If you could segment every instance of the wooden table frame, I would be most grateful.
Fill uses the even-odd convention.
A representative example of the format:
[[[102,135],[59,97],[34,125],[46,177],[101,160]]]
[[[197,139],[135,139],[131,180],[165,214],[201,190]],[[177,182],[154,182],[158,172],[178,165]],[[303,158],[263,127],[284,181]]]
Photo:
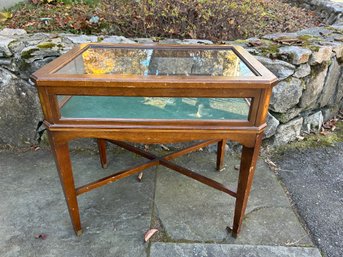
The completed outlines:
[[[88,48],[95,47],[145,48],[147,45],[131,44],[112,45],[108,44],[81,44],[34,73],[32,77],[36,84],[44,115],[44,122],[47,128],[50,142],[74,230],[79,236],[82,232],[77,196],[98,187],[128,176],[155,165],[162,165],[180,173],[228,194],[236,198],[233,227],[232,232],[234,236],[239,233],[247,204],[263,134],[272,88],[277,82],[277,78],[254,58],[240,47],[225,46],[173,45],[149,45],[154,48],[197,49],[232,49],[256,75],[255,77],[218,77],[146,76],[69,74],[56,74],[55,72]],[[57,95],[135,96],[182,97],[220,97],[252,98],[248,120],[149,120],[133,119],[129,120],[121,119],[74,119],[61,117]],[[101,166],[107,167],[106,146],[107,141],[140,155],[148,159],[147,163],[119,172],[107,177],[80,187],[75,188],[68,143],[76,138],[96,138],[98,142]],[[243,144],[238,184],[236,193],[217,182],[171,162],[175,158],[210,144],[217,143],[218,147],[216,168],[220,170],[223,166],[225,147],[227,139]],[[203,141],[180,151],[159,157],[136,148],[126,142],[149,143],[170,143],[191,141],[200,140]]]

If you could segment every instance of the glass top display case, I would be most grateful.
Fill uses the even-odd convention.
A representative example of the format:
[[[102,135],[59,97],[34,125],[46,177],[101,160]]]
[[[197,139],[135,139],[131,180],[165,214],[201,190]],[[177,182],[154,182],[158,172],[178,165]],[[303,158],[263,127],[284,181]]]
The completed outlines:
[[[222,45],[92,44],[81,44],[35,72],[32,76],[37,88],[51,145],[75,234],[80,235],[82,230],[77,200],[77,196],[91,190],[111,183],[157,165],[164,166],[236,198],[232,232],[235,236],[239,233],[247,203],[268,113],[268,107],[273,87],[278,82],[276,77],[241,47]],[[148,159],[147,162],[115,173],[82,186],[75,187],[69,151],[69,141],[80,138],[95,138],[98,143],[101,167],[107,167],[106,144],[109,142]],[[235,141],[243,145],[237,190],[233,190],[214,180],[192,171],[170,161],[176,158],[212,144],[217,144],[217,155],[216,170],[223,170],[225,148],[227,140]],[[151,144],[172,143],[197,140],[197,143],[184,149],[158,157],[127,142]]]
[[[55,111],[54,122],[67,123],[73,120],[88,122],[103,120],[107,122],[124,121],[139,121],[154,122],[189,121],[228,122],[238,125],[252,123],[257,111],[255,107],[257,92],[247,89],[248,84],[252,88],[265,87],[275,82],[274,76],[240,47],[223,46],[155,45],[135,45],[84,44],[74,49],[59,62],[48,65],[33,76],[39,86],[43,84],[49,87],[54,86],[54,96],[51,100],[52,107]],[[240,88],[240,93],[232,91],[228,93],[228,89],[233,87]],[[105,94],[98,86],[110,88]],[[198,90],[204,90],[204,95]]]

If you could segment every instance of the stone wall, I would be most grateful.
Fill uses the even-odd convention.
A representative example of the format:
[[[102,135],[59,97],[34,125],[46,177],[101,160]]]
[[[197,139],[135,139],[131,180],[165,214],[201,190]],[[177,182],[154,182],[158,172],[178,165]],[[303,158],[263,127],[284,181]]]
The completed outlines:
[[[26,0],[0,0],[0,11],[4,9],[10,8],[11,7],[21,2],[28,1]]]
[[[257,59],[273,72],[279,79],[279,84],[274,88],[269,110],[268,126],[266,137],[270,139],[270,143],[274,145],[281,145],[296,139],[300,135],[301,131],[318,131],[324,121],[335,115],[342,106],[343,102],[343,23],[334,25],[324,28],[315,28],[307,29],[294,33],[290,33],[267,35],[260,39],[254,38],[237,42],[242,45],[251,53],[257,56]]]
[[[333,24],[337,22],[343,21],[343,9],[342,0],[288,0],[288,2],[295,3],[307,9],[313,10],[319,13],[322,17],[326,19],[326,20],[329,24]]]
[[[236,44],[241,45],[254,55],[278,77],[280,81],[279,85],[274,88],[271,100],[266,137],[269,143],[275,145],[284,144],[295,139],[300,135],[301,131],[318,130],[324,120],[331,118],[342,106],[343,100],[343,23],[337,23],[328,27],[314,28],[303,30],[296,33],[278,34],[267,35],[261,38],[253,38],[246,40],[239,40],[232,42],[221,42],[225,44]],[[3,29],[0,33],[0,145],[22,146],[34,142],[35,127],[42,116],[35,88],[29,78],[30,74],[50,61],[71,49],[74,44],[89,42],[136,43],[150,43],[152,39],[132,39],[116,36],[93,36],[66,34],[48,34],[44,33],[28,34],[23,30]],[[207,40],[186,40],[169,39],[160,41],[160,43],[187,44],[213,44]]]

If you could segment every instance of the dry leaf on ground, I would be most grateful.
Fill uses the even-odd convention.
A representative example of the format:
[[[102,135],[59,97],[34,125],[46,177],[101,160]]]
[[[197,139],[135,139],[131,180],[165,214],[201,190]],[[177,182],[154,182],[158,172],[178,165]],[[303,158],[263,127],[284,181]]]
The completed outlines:
[[[151,229],[147,231],[144,236],[144,241],[147,242],[148,242],[151,237],[157,232],[159,231],[156,229]]]
[[[161,148],[166,151],[170,151],[170,149],[166,146],[162,144],[160,144]]]
[[[11,12],[0,12],[0,22],[4,22],[9,19],[13,16]]]
[[[41,233],[42,234],[38,234],[34,235],[35,239],[40,239],[45,240],[47,238],[47,234]]]
[[[143,177],[143,172],[140,172],[137,177],[138,181],[141,182]]]

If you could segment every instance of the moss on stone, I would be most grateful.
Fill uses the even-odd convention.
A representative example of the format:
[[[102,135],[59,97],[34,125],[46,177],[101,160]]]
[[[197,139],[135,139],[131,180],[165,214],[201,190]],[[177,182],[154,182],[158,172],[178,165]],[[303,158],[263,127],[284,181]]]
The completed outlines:
[[[159,217],[158,218],[157,210],[155,206],[153,206],[153,210],[151,218],[151,222],[150,227],[158,229],[158,233],[157,233],[152,237],[150,241],[153,242],[172,242],[173,240],[167,233]]]
[[[16,39],[12,41],[8,44],[8,48],[11,50],[15,49],[16,45],[20,44],[20,42]]]
[[[51,42],[42,42],[38,44],[37,47],[42,49],[46,49],[55,47],[56,45],[55,43]]]
[[[318,52],[320,48],[320,47],[316,45],[314,45],[314,43],[323,41],[323,38],[317,36],[307,35],[303,35],[296,37],[300,40],[303,41],[302,47],[310,49],[313,52]]]
[[[313,36],[309,35],[302,35],[297,37],[299,38],[297,39],[304,41],[310,41],[308,40],[313,39]]]
[[[339,142],[343,142],[343,122],[341,121],[336,124],[337,128],[334,132],[330,132],[329,131],[327,135],[316,134],[310,135],[305,137],[305,139],[301,141],[297,141],[278,147],[274,152],[274,154],[278,155],[290,150],[297,149],[305,149],[317,147],[323,147],[332,146]]]
[[[327,63],[323,62],[324,63],[318,64],[311,66],[311,74],[310,74],[312,79],[313,79],[319,74],[324,71],[327,67]]]
[[[325,27],[325,28],[334,32],[335,33],[339,34],[343,34],[343,29],[333,28],[335,27],[327,26],[329,27]]]
[[[158,42],[165,39],[164,37],[163,37],[154,36],[150,38],[154,41],[152,42]]]
[[[241,44],[245,44],[249,42],[250,41],[246,40],[238,39],[239,40],[235,40],[234,43]]]
[[[268,46],[264,46],[260,48],[258,49],[260,49],[262,54],[266,56],[268,55],[275,56],[278,54],[279,54],[279,45],[277,44],[271,43],[273,44],[266,45]]]
[[[38,48],[32,48],[28,49],[24,51],[22,51],[21,56],[23,59],[28,59],[32,57],[32,53],[33,53],[39,50]]]
[[[305,42],[315,41],[322,40],[322,38],[321,37],[307,34],[303,35],[301,35],[297,37],[300,41],[301,40]]]
[[[313,52],[318,52],[320,48],[319,46],[313,45],[307,45],[306,47],[312,51]]]

